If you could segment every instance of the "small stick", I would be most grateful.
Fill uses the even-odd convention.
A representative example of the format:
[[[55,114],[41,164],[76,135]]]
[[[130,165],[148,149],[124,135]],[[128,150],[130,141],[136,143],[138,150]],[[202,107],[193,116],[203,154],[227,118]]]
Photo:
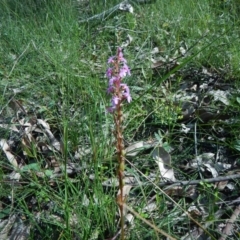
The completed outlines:
[[[201,182],[208,183],[212,183],[224,181],[236,179],[240,179],[240,174],[232,174],[234,175],[222,176],[214,178],[210,178],[197,180],[183,181],[179,181],[172,183],[174,182],[162,182],[157,185],[161,187],[164,186],[169,185],[171,185],[166,188],[169,188],[175,186],[182,186],[193,185],[197,185],[201,183]]]
[[[238,205],[234,211],[230,219],[228,220],[226,225],[224,229],[222,234],[224,234],[218,239],[221,240],[226,240],[226,238],[230,235],[231,235],[233,227],[234,222],[235,222],[238,217],[240,213],[240,205]]]

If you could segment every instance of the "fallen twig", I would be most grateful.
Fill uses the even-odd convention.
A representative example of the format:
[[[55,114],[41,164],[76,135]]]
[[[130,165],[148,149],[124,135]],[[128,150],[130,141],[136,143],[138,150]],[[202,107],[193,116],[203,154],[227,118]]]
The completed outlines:
[[[166,188],[169,188],[175,186],[180,186],[193,185],[197,185],[203,182],[206,183],[211,183],[224,181],[236,179],[240,179],[240,174],[232,174],[234,175],[222,176],[214,178],[203,179],[197,180],[186,181],[168,182],[162,182],[158,184],[161,187],[168,185],[171,185]]]
[[[234,175],[222,176],[214,178],[210,178],[197,180],[181,181],[180,181],[172,182],[174,181],[161,182],[157,184],[160,188],[161,187],[167,186],[167,187],[163,189],[166,190],[173,187],[178,186],[199,185],[197,184],[204,183],[212,183],[224,181],[236,179],[240,179],[240,174],[232,174]],[[127,183],[129,184],[136,187],[139,186],[149,186],[153,184],[151,183],[141,183],[143,184],[135,183]]]
[[[230,219],[228,220],[226,225],[223,231],[222,236],[218,239],[221,240],[225,240],[228,236],[232,234],[233,225],[236,220],[238,217],[240,213],[240,205],[238,205],[234,211]]]
[[[234,174],[225,176],[221,176],[213,178],[202,179],[198,180],[181,181],[177,181],[173,182],[174,181],[161,182],[155,185],[159,186],[157,187],[162,187],[167,186],[164,190],[171,188],[175,186],[184,186],[193,185],[197,185],[201,183],[211,183],[225,181],[236,179],[240,179],[240,173],[236,174]],[[138,182],[139,183],[128,183],[129,185],[136,186],[136,187],[140,185],[143,186],[148,186],[152,185],[152,183],[142,183],[142,184]],[[127,162],[139,172],[142,174],[130,161],[126,159]],[[146,179],[147,179],[151,182],[150,179],[149,179],[144,175]]]

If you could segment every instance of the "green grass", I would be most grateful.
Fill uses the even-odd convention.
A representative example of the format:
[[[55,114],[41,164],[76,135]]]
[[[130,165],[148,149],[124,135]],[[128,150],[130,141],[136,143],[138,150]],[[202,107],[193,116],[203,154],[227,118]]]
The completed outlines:
[[[0,219],[3,220],[15,214],[28,228],[30,239],[106,239],[114,236],[118,229],[117,222],[116,188],[102,186],[103,181],[115,176],[113,127],[112,116],[105,111],[110,101],[106,94],[107,80],[104,76],[108,57],[114,55],[117,47],[126,41],[128,34],[133,38],[124,53],[133,74],[127,80],[130,87],[133,100],[125,109],[125,130],[124,135],[126,143],[141,140],[150,140],[159,129],[168,132],[163,140],[176,147],[172,157],[177,172],[189,180],[197,178],[197,171],[188,176],[177,166],[194,157],[194,144],[193,135],[188,138],[190,145],[181,152],[176,149],[180,135],[181,105],[174,102],[174,94],[184,80],[184,74],[204,67],[228,81],[234,80],[237,88],[239,84],[240,71],[239,66],[240,59],[239,48],[239,1],[202,0],[197,2],[192,0],[156,0],[149,4],[139,4],[132,2],[134,13],[116,11],[102,19],[81,23],[79,21],[100,13],[116,5],[120,1],[108,1],[83,3],[67,0],[22,1],[2,0],[0,6],[0,120],[10,122],[16,115],[16,111],[9,107],[11,98],[18,99],[30,114],[22,117],[27,121],[35,117],[48,122],[54,135],[62,144],[62,150],[44,153],[34,144],[30,144],[24,156],[21,136],[0,127],[1,138],[14,139],[17,145],[10,150],[17,156],[19,164],[31,167],[22,173],[19,185],[4,178],[13,170],[2,151],[0,158]],[[143,216],[151,221],[158,227],[178,239],[192,228],[193,224],[180,208],[174,204],[153,185],[149,187],[132,189],[129,198],[129,204]],[[127,164],[127,170],[143,181],[157,166],[148,154],[144,153],[132,161],[135,167],[141,171],[142,175]],[[239,116],[235,114],[236,123],[227,125],[229,136],[225,142],[217,140],[216,145],[225,148],[232,158],[239,158],[234,145],[239,138],[238,129]],[[129,239],[164,239],[152,229],[136,218],[133,226],[129,228]],[[153,69],[151,58],[177,58],[180,71],[175,72],[174,66],[165,66]],[[221,200],[222,196],[212,190],[212,186],[200,186],[201,197],[209,199],[214,196],[216,202]],[[157,194],[156,204],[158,210],[153,214],[146,213],[143,209],[153,194]],[[225,112],[239,112],[239,104],[236,100],[240,93],[235,93],[231,106],[224,108]],[[205,138],[212,126],[210,123],[199,124],[199,136]],[[53,159],[64,170],[62,175],[51,179],[54,170]],[[80,170],[68,176],[66,167],[69,162],[76,164]],[[176,201],[187,211],[189,203],[185,198],[177,197]],[[77,151],[90,150],[90,154],[86,154],[79,159],[74,157]],[[178,233],[176,216],[182,216],[181,227],[182,231]],[[179,51],[180,46],[189,50],[183,58]],[[214,221],[215,208],[209,205],[208,210]],[[213,228],[208,230],[217,239],[219,234]],[[202,154],[209,149],[202,144],[199,150]],[[161,52],[154,55],[150,52],[157,46]],[[164,80],[169,72],[176,74]],[[43,177],[38,176],[39,172],[45,173]],[[22,89],[16,95],[13,91]],[[89,177],[94,174],[95,180]],[[199,219],[200,224],[205,224]]]

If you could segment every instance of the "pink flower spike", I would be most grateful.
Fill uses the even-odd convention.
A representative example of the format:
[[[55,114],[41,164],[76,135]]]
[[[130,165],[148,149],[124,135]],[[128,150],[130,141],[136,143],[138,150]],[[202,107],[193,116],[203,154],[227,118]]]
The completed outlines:
[[[127,84],[122,83],[122,79],[128,75],[131,75],[129,67],[128,67],[126,59],[123,56],[122,48],[118,47],[116,56],[113,56],[108,59],[108,63],[112,66],[108,68],[106,72],[106,76],[109,80],[107,91],[107,93],[111,95],[112,97],[111,102],[111,106],[107,107],[107,111],[110,113],[114,113],[116,111],[121,111],[120,106],[121,102],[126,99],[129,104],[132,100],[130,93],[129,86],[128,88]]]

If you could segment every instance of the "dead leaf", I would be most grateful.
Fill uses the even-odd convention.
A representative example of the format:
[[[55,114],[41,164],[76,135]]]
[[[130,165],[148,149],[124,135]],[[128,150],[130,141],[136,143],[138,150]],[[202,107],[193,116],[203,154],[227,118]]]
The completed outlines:
[[[225,90],[226,91],[220,90],[210,90],[208,94],[214,97],[214,101],[220,101],[226,105],[229,105],[230,103],[229,99],[230,95],[230,93],[229,92]]]
[[[50,128],[49,124],[45,121],[41,119],[37,119],[37,123],[41,125],[42,125],[43,129],[44,127],[45,132],[47,135],[50,141],[51,145],[52,146],[58,151],[62,151],[62,147],[60,142],[55,138],[50,129]]]
[[[150,149],[154,147],[156,144],[156,142],[148,143],[149,142],[140,141],[135,143],[134,143],[129,146],[125,149],[126,155],[128,157],[134,157],[138,155],[138,154],[144,150]]]
[[[132,187],[131,185],[124,185],[123,188],[123,203],[126,203],[126,200]],[[127,212],[127,208],[125,208],[124,204],[123,207],[123,216],[126,216]],[[120,195],[121,191],[120,193],[120,189],[119,189],[117,194],[117,198],[121,203]],[[119,216],[120,214],[120,208],[119,210]]]
[[[133,9],[132,5],[126,2],[122,2],[121,4],[120,2],[119,9],[119,10],[126,11],[132,13],[133,13],[134,9]]]
[[[15,222],[12,229],[11,228],[11,233],[9,237],[9,239],[20,240],[28,240],[30,236],[30,234],[31,224],[26,224],[22,219],[18,217],[17,221],[15,221]]]
[[[185,191],[184,191],[183,187],[179,186],[173,186],[170,188],[168,188],[165,190],[164,191],[167,195],[172,197],[175,196],[184,196]]]
[[[218,190],[223,190],[227,185],[228,181],[222,181],[220,182],[216,182],[214,186],[214,187],[220,189]]]
[[[134,217],[132,214],[129,213],[125,216],[127,217],[125,217],[129,224],[130,223],[132,225],[133,225]]]
[[[152,202],[148,204],[143,208],[143,212],[147,212],[150,213],[157,209],[157,205],[156,202]]]
[[[203,164],[210,173],[211,171],[212,176],[215,178],[219,175],[215,168],[214,169],[213,164],[205,163],[207,164]]]
[[[203,165],[203,163],[212,163],[214,159],[215,154],[213,153],[204,153],[200,155],[199,155],[187,164],[187,168],[194,168],[194,169],[198,168],[198,167]]]
[[[3,219],[0,223],[0,230],[1,228],[0,235],[0,239],[9,239],[9,232],[11,231],[11,227],[12,228],[17,217],[16,215],[11,215],[8,219],[4,220]]]
[[[0,124],[0,127],[5,129],[15,131],[15,132],[19,132],[19,131],[15,125],[13,124]]]
[[[16,159],[14,155],[9,151],[11,151],[6,139],[1,139],[0,142],[0,146],[6,155],[8,160],[10,163],[14,168],[18,168],[18,164]]]
[[[169,153],[162,147],[158,147],[153,151],[152,155],[159,167],[160,172],[161,176],[163,179],[164,180],[176,181],[176,179],[174,175],[174,171],[171,167],[171,157]]]
[[[132,39],[131,35],[128,34],[127,37],[126,41],[121,44],[122,49],[123,48],[125,48],[133,41],[133,37]]]

